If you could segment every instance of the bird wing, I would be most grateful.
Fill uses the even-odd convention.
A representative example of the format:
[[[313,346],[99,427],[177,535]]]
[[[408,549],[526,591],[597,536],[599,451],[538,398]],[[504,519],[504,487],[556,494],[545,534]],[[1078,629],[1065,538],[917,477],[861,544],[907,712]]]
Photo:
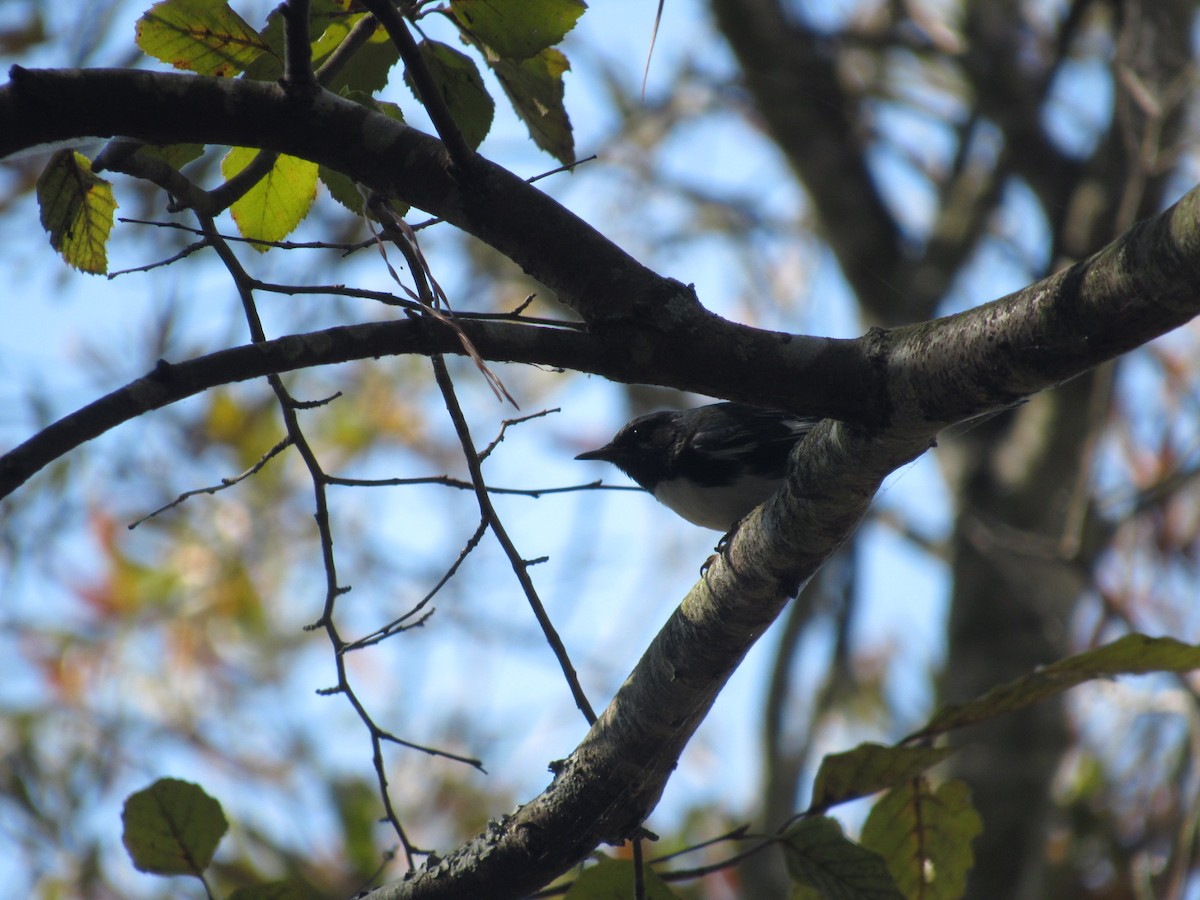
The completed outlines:
[[[772,455],[783,454],[821,420],[815,417],[802,417],[754,407],[739,405],[737,418],[726,417],[716,422],[701,425],[691,440],[696,450],[716,457],[730,459],[744,458],[748,452],[752,454],[755,448],[761,447]]]

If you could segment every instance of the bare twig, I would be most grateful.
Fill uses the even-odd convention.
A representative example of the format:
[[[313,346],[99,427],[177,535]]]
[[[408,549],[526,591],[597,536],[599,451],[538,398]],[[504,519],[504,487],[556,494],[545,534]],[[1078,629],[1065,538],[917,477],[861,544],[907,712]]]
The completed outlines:
[[[375,238],[350,243],[315,241],[306,242],[286,241],[273,241],[250,238],[232,234],[218,233],[219,237],[227,242],[246,243],[267,247],[291,250],[300,249],[330,249],[350,253],[374,245]],[[117,221],[124,224],[136,224],[184,231],[199,235],[206,234],[203,230],[183,223],[141,219],[129,217],[117,217]]]
[[[362,0],[363,4],[384,26],[399,52],[418,95],[428,114],[451,159],[461,172],[467,171],[475,161],[476,155],[473,149],[468,145],[435,83],[428,69],[401,13],[387,0]]]
[[[415,857],[427,853],[411,843],[392,803],[383,752],[384,741],[483,768],[478,761],[404,741],[380,728],[353,689],[347,675],[344,653],[346,643],[338,632],[333,616],[337,598],[351,589],[338,583],[327,495],[327,478],[298,421],[296,401],[291,398],[277,373],[266,378],[276,396],[289,438],[299,453],[309,473],[314,492],[315,514],[326,584],[325,599],[321,616],[311,628],[324,630],[333,648],[337,678],[335,685],[321,693],[344,695],[368,731],[372,749],[372,759],[385,817],[397,835],[404,850],[409,871],[415,870]],[[217,235],[213,218],[197,213],[202,228],[208,232],[214,248],[232,276],[242,302],[252,339],[256,344],[265,341],[265,334],[253,298],[252,281],[226,243]]]
[[[482,516],[497,538],[509,560],[512,568],[525,593],[531,608],[560,665],[577,705],[590,726],[596,721],[596,716],[584,693],[564,645],[548,616],[528,573],[529,562],[522,558],[510,538],[492,504],[486,488],[479,457],[476,452],[443,357],[439,353],[430,357],[437,383],[458,435],[471,477]]]
[[[597,155],[593,154],[524,179],[527,184],[532,184],[552,175],[571,170],[583,164],[597,160]],[[444,222],[442,217],[433,217],[411,226],[414,231],[419,231]]]
[[[457,479],[447,475],[428,476],[364,479],[335,476],[327,476],[328,484],[352,487],[390,487],[428,484],[439,485],[464,490],[475,490],[475,485],[468,481]],[[644,492],[643,488],[627,485],[607,485],[598,480],[589,483],[549,488],[518,489],[484,485],[485,490],[491,494],[524,496],[536,499],[544,495],[596,490]]]
[[[641,95],[643,102],[645,99],[646,89],[648,81],[648,75],[652,56],[662,18],[665,0],[658,0],[657,8],[645,64],[641,89]]]
[[[370,40],[378,25],[378,20],[372,15],[368,14],[357,22],[346,37],[326,59],[315,73],[316,81],[327,87],[350,60],[355,52]]]
[[[217,484],[202,488],[192,489],[181,494],[169,503],[164,505],[141,517],[128,525],[129,530],[134,529],[146,521],[160,514],[181,504],[191,497],[200,494],[206,494],[213,495],[237,484],[261,470],[269,461],[291,445],[291,437],[285,437],[266,453],[252,466],[236,476],[224,478]]]
[[[753,836],[748,834],[748,826],[743,825],[727,833],[656,858],[648,862],[651,866],[722,842],[748,840],[755,837],[759,842],[747,849],[718,862],[694,868],[669,871],[655,870],[658,877],[667,882],[676,882],[692,880],[734,867],[765,849],[779,843],[779,838],[772,836]],[[565,882],[529,895],[530,900],[560,896],[568,892],[575,882]]]
[[[428,618],[428,614],[413,624],[404,624],[425,607],[458,570],[467,557],[475,548],[487,530],[487,522],[482,520],[450,567],[429,592],[409,611],[386,625],[367,635],[349,643],[344,647],[343,652],[348,652],[376,644],[393,635],[421,624]]]
[[[480,461],[486,460],[497,446],[503,441],[508,427],[519,424],[554,413],[560,412],[561,408],[552,408],[513,419],[506,419],[502,421],[500,429],[497,435],[479,454]]]
[[[180,251],[167,258],[151,263],[122,270],[113,271],[106,274],[106,278],[110,281],[119,276],[150,271],[157,268],[167,266],[187,257],[210,245],[205,239],[193,242]]]

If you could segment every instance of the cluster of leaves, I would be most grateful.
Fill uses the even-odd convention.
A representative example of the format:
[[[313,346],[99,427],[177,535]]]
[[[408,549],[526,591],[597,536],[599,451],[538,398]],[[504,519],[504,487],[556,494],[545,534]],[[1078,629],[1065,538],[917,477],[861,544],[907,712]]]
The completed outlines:
[[[961,897],[973,860],[971,844],[984,827],[964,782],[950,778],[935,785],[924,773],[953,755],[954,748],[930,744],[934,737],[1018,711],[1092,679],[1153,672],[1186,672],[1200,667],[1200,648],[1173,640],[1132,634],[1103,647],[1067,658],[965,703],[944,707],[921,729],[891,747],[870,743],[824,758],[816,777],[812,805],[778,835],[758,844],[758,850],[779,843],[795,887],[793,897],[908,900]],[[194,784],[164,778],[127,798],[123,816],[125,845],[137,869],[157,875],[188,875],[202,880],[228,824],[219,803]],[[635,879],[634,862],[603,858],[576,878],[565,896],[573,900],[623,896]],[[846,837],[839,822],[824,814],[832,807],[881,792],[856,842]],[[237,889],[230,900],[305,897],[312,888],[299,883],[273,882]],[[642,873],[644,898],[667,900],[677,895],[666,885],[672,874],[646,866]]]
[[[476,53],[493,73],[536,145],[566,165],[574,161],[573,131],[563,103],[563,75],[570,67],[567,57],[556,47],[587,7],[581,0],[507,0],[485,4],[451,0],[448,10],[414,11],[413,22],[435,13],[454,25],[463,44]],[[143,15],[137,24],[137,44],[147,55],[200,75],[274,81],[283,75],[285,24],[281,10],[272,12],[263,28],[257,31],[223,0],[161,0]],[[107,271],[106,247],[117,206],[109,183],[93,172],[91,162],[79,152],[63,149],[50,160],[36,186],[42,223],[65,262],[82,271],[101,275]],[[323,85],[329,90],[402,122],[400,106],[376,99],[400,57],[386,31],[369,13],[355,10],[353,0],[314,0],[310,9],[311,59],[318,70],[349,46],[353,51],[344,62],[340,56]],[[319,181],[346,207],[359,214],[363,199],[349,179],[335,171],[295,157],[278,154],[255,183],[230,206],[240,232],[260,251],[291,233],[310,211]],[[491,129],[496,105],[473,58],[445,43],[425,37],[418,46],[423,63],[468,146],[477,149]],[[260,156],[251,148],[231,148],[222,163],[222,175],[231,180]],[[176,145],[157,149],[176,169],[201,156],[203,146]],[[404,79],[419,99],[412,73],[406,71]]]

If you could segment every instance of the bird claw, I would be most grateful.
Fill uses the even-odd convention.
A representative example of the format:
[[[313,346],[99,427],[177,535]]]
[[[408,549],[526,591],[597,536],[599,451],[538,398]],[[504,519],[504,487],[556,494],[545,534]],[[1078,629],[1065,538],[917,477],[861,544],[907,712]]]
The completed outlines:
[[[714,548],[714,552],[705,560],[700,569],[700,574],[702,578],[707,576],[709,570],[719,556],[728,562],[728,552],[731,546],[732,539],[738,528],[743,520],[739,519],[719,540]]]

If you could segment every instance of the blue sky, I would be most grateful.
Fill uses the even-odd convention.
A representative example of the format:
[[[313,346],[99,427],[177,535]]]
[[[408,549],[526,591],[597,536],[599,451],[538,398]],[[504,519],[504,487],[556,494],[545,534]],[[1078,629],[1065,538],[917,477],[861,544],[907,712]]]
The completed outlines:
[[[654,5],[638,0],[595,2],[564,47],[573,62],[566,93],[579,155],[599,155],[577,174],[544,180],[542,186],[659,272],[693,284],[707,307],[767,327],[844,337],[861,331],[835,263],[804,233],[757,247],[777,277],[796,279],[788,304],[757,307],[735,251],[716,237],[657,247],[651,238],[686,225],[687,209],[664,194],[647,196],[628,173],[636,146],[612,142],[613,117],[600,85],[603,69],[637,91],[649,47]],[[545,786],[547,761],[569,754],[585,730],[503,559],[489,540],[464,571],[462,606],[447,598],[419,640],[389,643],[354,663],[365,697],[394,716],[381,723],[420,741],[455,715],[469,716],[474,733],[493,735],[486,764],[523,799]],[[0,345],[1,443],[9,447],[34,427],[23,409],[24,384],[38,384],[58,416],[145,372],[145,326],[168,301],[180,305],[189,337],[212,349],[245,339],[228,325],[237,303],[226,275],[208,262],[193,261],[153,276],[129,276],[110,281],[68,271],[52,256],[31,201],[6,222],[0,264],[10,289]],[[717,535],[685,524],[641,493],[588,493],[495,501],[524,556],[551,558],[532,572],[595,705],[602,706],[636,661],[647,641],[693,582]],[[947,588],[944,569],[884,524],[867,524],[854,630],[858,651],[887,666],[896,733],[911,730],[930,709],[927,677],[941,658]],[[617,472],[573,461],[574,454],[607,439],[629,414],[624,395],[601,380],[500,367],[500,375],[536,404],[561,406],[562,413],[514,428],[488,465],[494,483],[517,487],[548,487],[596,479],[627,485]],[[757,786],[761,696],[777,636],[768,633],[735,675],[682,761],[649,827],[666,831],[697,803],[716,802],[738,813],[753,808]],[[677,132],[647,163],[674,181],[744,196],[783,222],[800,223],[805,203],[772,145],[740,116],[718,105]],[[476,523],[471,497],[432,490],[335,492],[338,535],[366,533],[406,571],[447,565]],[[314,696],[329,680],[328,649],[317,636],[301,650],[289,681],[257,698],[264,727],[297,728],[343,772],[369,775],[369,748],[341,699]],[[733,68],[727,51],[709,30],[702,3],[667,2],[647,86],[647,109],[661,103],[684,59],[720,75]],[[875,506],[899,511],[929,538],[945,535],[949,504],[934,460],[927,456],[893,475]],[[184,753],[147,754],[126,772],[130,791],[139,787],[147,769],[203,782],[238,814],[286,827],[279,814],[238,796],[237,780]],[[72,600],[60,587],[20,570],[6,583],[9,605],[0,650],[21,657],[13,629],[30,616],[70,613]],[[1023,253],[983,252],[951,303],[966,306],[1001,295],[1027,282]],[[556,165],[529,144],[522,125],[498,106],[498,120],[482,151],[527,177]],[[892,201],[914,231],[926,224],[930,198],[909,165],[897,155],[873,159]],[[425,590],[427,581],[358,580],[351,575],[356,603],[345,615],[368,629],[379,613]],[[435,229],[421,235],[435,273],[456,304],[471,309],[470,287],[459,275],[459,242]],[[458,366],[460,387],[478,443],[486,442],[512,410],[499,406],[468,367]],[[84,451],[83,485],[69,497],[79,522],[102,491],[116,436]],[[1066,134],[1084,140],[1102,80],[1094,71],[1072,70],[1059,91],[1085,125]],[[1003,215],[1019,249],[1035,255],[1044,237],[1029,200],[1015,190]],[[316,617],[322,601],[318,579],[307,573],[277,612],[294,629]],[[881,121],[933,158],[948,152],[937,126],[881,116]],[[387,273],[372,254],[361,254],[325,277],[375,288],[388,286]],[[123,226],[112,248],[114,269],[148,262],[142,226]],[[66,571],[86,573],[98,558],[82,527],[64,546]],[[814,638],[801,663],[799,692],[821,676],[829,645]],[[37,697],[36,673],[17,669],[1,688],[9,702]],[[887,737],[846,721],[826,751]],[[382,474],[430,474],[426,460],[371,460]],[[266,278],[296,268],[295,258],[276,253],[254,261]],[[129,362],[99,377],[89,364],[89,346]],[[95,809],[96,828],[111,829],[121,796],[114,793]],[[268,326],[288,320],[293,300],[263,300]],[[124,427],[149,439],[168,419],[152,416]],[[139,8],[122,5],[118,41],[128,42]],[[397,771],[418,779],[423,758],[396,756]],[[429,427],[447,435],[449,426],[429,393]],[[127,43],[98,49],[96,63],[119,61]],[[74,18],[75,4],[47,4],[57,22]],[[27,64],[65,63],[60,47]],[[235,472],[215,468],[197,476],[207,484]],[[402,86],[390,92],[409,111],[415,107]],[[403,709],[394,709],[396,683],[406,685]],[[255,4],[234,4],[253,23]],[[309,224],[297,238],[322,236]]]

